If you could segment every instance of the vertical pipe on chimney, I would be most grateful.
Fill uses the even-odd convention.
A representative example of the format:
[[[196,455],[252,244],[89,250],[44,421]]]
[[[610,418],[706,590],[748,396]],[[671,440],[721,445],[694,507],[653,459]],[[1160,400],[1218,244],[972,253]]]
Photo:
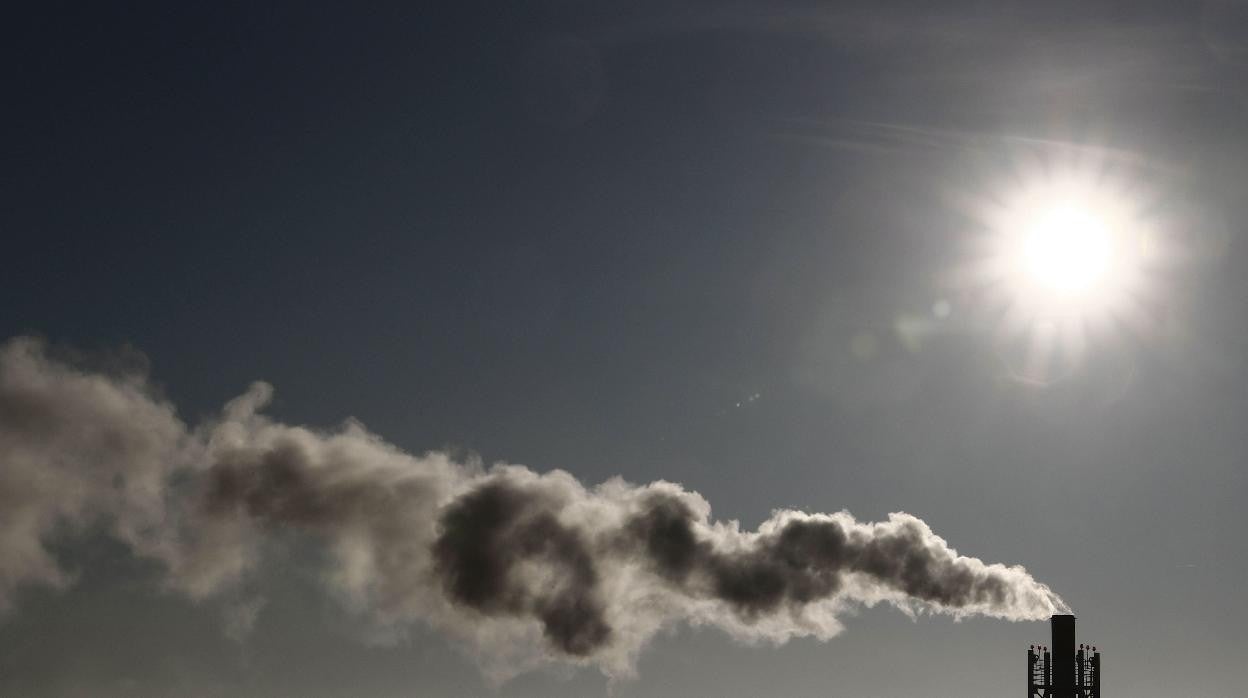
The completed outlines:
[[[1032,698],[1034,693],[1033,689],[1034,681],[1036,655],[1033,648],[1029,647],[1027,657],[1027,698]]]
[[[1092,698],[1100,698],[1101,694],[1100,691],[1101,659],[1100,652],[1096,651],[1093,655],[1092,662],[1093,673],[1092,678]]]
[[[1045,689],[1045,697],[1047,698],[1052,695],[1052,673],[1051,654],[1049,648],[1046,648],[1043,654],[1043,677]]]

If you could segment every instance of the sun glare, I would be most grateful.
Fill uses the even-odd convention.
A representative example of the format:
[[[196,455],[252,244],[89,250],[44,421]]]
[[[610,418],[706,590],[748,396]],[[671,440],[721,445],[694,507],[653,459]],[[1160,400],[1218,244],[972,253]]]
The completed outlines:
[[[1036,368],[1064,357],[1078,359],[1098,335],[1106,339],[1119,328],[1131,326],[1139,330],[1149,323],[1148,315],[1158,289],[1153,288],[1161,253],[1159,222],[1154,213],[1156,200],[1148,198],[1142,187],[1114,168],[1091,166],[1086,162],[1065,167],[1051,163],[999,177],[971,202],[970,214],[978,225],[979,254],[969,265],[971,285],[980,290],[982,316],[1004,338],[1018,338],[1025,355],[1020,372],[1033,376],[1047,373]]]
[[[1021,263],[1031,282],[1054,293],[1069,296],[1096,291],[1096,287],[1112,270],[1113,263],[1118,261],[1110,231],[1096,213],[1085,209],[1076,203],[1062,203],[1040,213],[1024,233],[1020,242]]]
[[[998,201],[987,213],[991,250],[985,263],[990,283],[1000,291],[1015,322],[1047,324],[1073,322],[1083,324],[1125,311],[1139,288],[1145,272],[1148,229],[1134,201],[1116,189],[1074,174],[1030,183]]]

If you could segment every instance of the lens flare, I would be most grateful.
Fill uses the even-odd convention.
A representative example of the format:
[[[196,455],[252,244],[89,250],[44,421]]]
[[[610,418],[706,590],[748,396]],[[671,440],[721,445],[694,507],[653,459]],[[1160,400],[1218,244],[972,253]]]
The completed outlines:
[[[1072,359],[1078,359],[1098,337],[1103,338],[1123,328],[1145,326],[1157,293],[1156,273],[1164,255],[1156,199],[1142,183],[1126,175],[1130,169],[1095,160],[1042,161],[1032,158],[1030,168],[1017,168],[987,179],[980,192],[969,200],[968,210],[976,230],[977,250],[967,267],[970,287],[975,288],[981,315],[997,335],[1020,340],[1025,359],[1015,363],[1027,382],[1047,383],[1054,374],[1066,374]]]

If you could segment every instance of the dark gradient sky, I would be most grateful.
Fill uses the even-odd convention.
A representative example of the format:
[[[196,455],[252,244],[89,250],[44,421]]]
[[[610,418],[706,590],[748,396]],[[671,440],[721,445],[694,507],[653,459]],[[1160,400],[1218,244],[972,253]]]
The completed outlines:
[[[1248,4],[1225,2],[700,3],[694,2],[31,4],[5,14],[0,209],[0,338],[30,332],[89,351],[132,345],[149,356],[152,376],[192,422],[263,378],[278,390],[272,413],[290,422],[329,426],[351,415],[409,451],[447,447],[545,470],[563,467],[584,481],[671,479],[707,496],[717,516],[753,527],[777,507],[850,512],[869,521],[903,510],[922,518],[963,554],[1023,565],[1073,605],[1083,638],[1103,647],[1107,689],[1120,696],[1239,696],[1245,639],[1248,359]],[[90,536],[65,539],[57,549],[80,580],[65,593],[29,588],[0,626],[0,694],[7,696],[471,696],[491,693],[472,661],[421,627],[397,647],[379,647],[321,592],[299,549],[262,574],[268,605],[242,644],[222,634],[218,608],[153,593],[152,570],[114,544]],[[1151,281],[1147,312],[1167,319],[1144,330],[1099,328],[1085,357],[1047,387],[1013,379],[1008,349],[947,274],[970,254],[969,222],[952,201],[1007,186],[1018,161],[1063,163],[1085,153],[1143,191],[1178,252]],[[744,648],[712,629],[661,636],[640,659],[639,678],[609,685],[596,671],[536,671],[497,689],[515,696],[984,696],[1020,693],[1026,645],[1047,640],[1047,625],[907,617],[883,606],[846,619],[847,632],[831,641]],[[934,327],[910,342],[906,326]]]

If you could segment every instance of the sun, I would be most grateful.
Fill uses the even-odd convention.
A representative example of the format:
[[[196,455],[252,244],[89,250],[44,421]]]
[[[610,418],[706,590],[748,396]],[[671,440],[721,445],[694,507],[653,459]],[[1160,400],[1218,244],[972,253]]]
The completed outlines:
[[[997,199],[984,214],[989,251],[982,261],[982,272],[1015,324],[1081,324],[1105,321],[1128,311],[1143,289],[1149,266],[1149,241],[1153,234],[1138,202],[1120,187],[1077,173],[1057,173],[1025,183]]]
[[[1083,360],[1091,348],[1115,341],[1116,336],[1141,337],[1153,326],[1162,295],[1159,273],[1173,252],[1164,242],[1169,225],[1158,214],[1161,199],[1127,168],[1103,161],[1037,159],[1030,158],[1031,167],[983,174],[977,193],[959,198],[974,230],[969,237],[975,248],[956,273],[971,320],[998,338],[999,355],[1022,380],[1045,384]]]
[[[1030,282],[1052,293],[1067,297],[1096,292],[1098,284],[1105,282],[1120,259],[1121,251],[1117,249],[1112,232],[1098,213],[1075,202],[1060,202],[1039,213],[1023,233],[1019,242],[1020,266]]]

